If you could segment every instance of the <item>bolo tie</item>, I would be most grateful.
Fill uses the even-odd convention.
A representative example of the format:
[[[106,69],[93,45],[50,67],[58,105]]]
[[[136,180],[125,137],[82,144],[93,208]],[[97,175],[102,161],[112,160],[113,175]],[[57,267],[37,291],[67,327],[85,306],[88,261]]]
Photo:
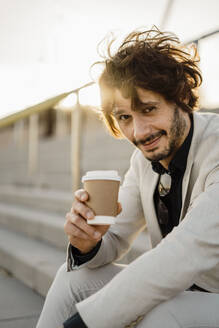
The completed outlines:
[[[163,173],[165,174],[161,174],[159,178],[158,189],[159,196],[158,201],[158,219],[161,225],[167,225],[169,220],[169,215],[168,210],[163,200],[161,199],[166,196],[167,196],[170,191],[171,187],[171,177],[169,173]]]

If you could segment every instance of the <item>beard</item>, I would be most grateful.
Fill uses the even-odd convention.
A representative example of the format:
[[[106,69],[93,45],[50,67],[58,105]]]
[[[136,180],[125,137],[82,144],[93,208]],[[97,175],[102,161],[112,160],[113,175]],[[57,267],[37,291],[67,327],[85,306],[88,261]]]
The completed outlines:
[[[187,126],[185,118],[181,115],[179,109],[175,106],[169,132],[169,135],[166,130],[161,130],[158,132],[148,137],[143,140],[133,140],[134,145],[140,149],[143,153],[145,157],[146,158],[150,161],[160,161],[165,159],[171,156],[174,156],[177,151],[178,150],[182,143],[183,137],[185,133],[186,127]],[[145,153],[140,147],[140,145],[142,145],[159,137],[163,136],[163,135],[168,137],[169,141],[166,147],[161,151],[156,153],[156,148],[151,150],[149,150]]]

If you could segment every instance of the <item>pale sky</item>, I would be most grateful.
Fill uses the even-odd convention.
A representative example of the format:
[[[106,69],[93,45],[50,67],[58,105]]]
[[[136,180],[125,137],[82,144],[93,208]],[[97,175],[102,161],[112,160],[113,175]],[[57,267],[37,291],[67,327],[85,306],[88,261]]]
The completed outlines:
[[[0,0],[0,75],[1,101],[0,118],[13,112],[20,110],[63,92],[76,88],[90,81],[89,72],[90,65],[99,58],[96,51],[97,44],[108,32],[112,31],[125,33],[142,26],[149,28],[154,24],[160,26],[168,0],[84,0]],[[182,41],[191,40],[203,34],[219,29],[218,17],[219,7],[219,0],[174,0],[165,29],[176,33]],[[202,91],[202,105],[213,107],[219,106],[219,98],[218,94],[219,76],[218,54],[219,50],[219,33],[214,36],[200,43],[201,68],[203,72],[204,80]]]

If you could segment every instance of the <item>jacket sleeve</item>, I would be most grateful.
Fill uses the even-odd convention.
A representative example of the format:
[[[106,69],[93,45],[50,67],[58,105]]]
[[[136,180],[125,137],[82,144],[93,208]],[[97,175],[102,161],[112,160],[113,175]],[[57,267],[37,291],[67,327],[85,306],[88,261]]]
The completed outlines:
[[[89,323],[89,328],[101,328],[103,320],[105,328],[112,327],[112,322],[114,328],[122,328],[139,317],[146,314],[154,307],[160,303],[175,296],[180,292],[188,288],[203,275],[215,271],[219,272],[219,170],[217,167],[206,179],[204,191],[197,197],[191,205],[183,221],[165,238],[152,250],[144,254],[129,265],[101,290],[87,299],[77,304],[77,308],[86,324]],[[107,309],[104,313],[104,318],[100,310],[103,304]],[[95,312],[95,323],[92,318]]]
[[[83,264],[79,267],[75,265],[74,260],[70,256],[69,248],[68,251],[67,259],[68,265],[68,270],[73,270],[87,266],[90,268],[94,268],[116,260],[122,257],[130,248],[132,243],[140,232],[146,225],[143,212],[140,196],[138,176],[139,176],[138,171],[138,152],[136,152],[132,155],[130,168],[126,174],[122,185],[119,192],[119,200],[122,205],[122,212],[116,217],[115,222],[104,236],[100,248],[95,256],[89,261]]]

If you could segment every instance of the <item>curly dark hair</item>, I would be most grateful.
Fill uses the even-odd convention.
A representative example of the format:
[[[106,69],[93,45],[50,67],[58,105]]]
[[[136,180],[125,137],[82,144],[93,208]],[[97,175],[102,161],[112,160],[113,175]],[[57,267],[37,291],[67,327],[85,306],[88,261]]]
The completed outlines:
[[[114,55],[112,55],[112,49],[115,39],[108,44],[107,53],[102,62],[97,62],[104,64],[104,69],[99,79],[99,83],[101,92],[102,104],[101,112],[105,123],[112,134],[116,137],[122,137],[112,113],[112,91],[119,88],[125,98],[131,98],[133,110],[138,105],[139,101],[136,88],[141,88],[153,91],[162,95],[167,101],[174,102],[183,110],[190,113],[196,109],[198,101],[197,89],[200,85],[202,81],[201,73],[198,67],[199,58],[196,49],[194,45],[186,46],[181,44],[175,34],[168,32],[161,32],[156,26],[151,29],[144,31],[135,31],[129,34],[125,39]]]

